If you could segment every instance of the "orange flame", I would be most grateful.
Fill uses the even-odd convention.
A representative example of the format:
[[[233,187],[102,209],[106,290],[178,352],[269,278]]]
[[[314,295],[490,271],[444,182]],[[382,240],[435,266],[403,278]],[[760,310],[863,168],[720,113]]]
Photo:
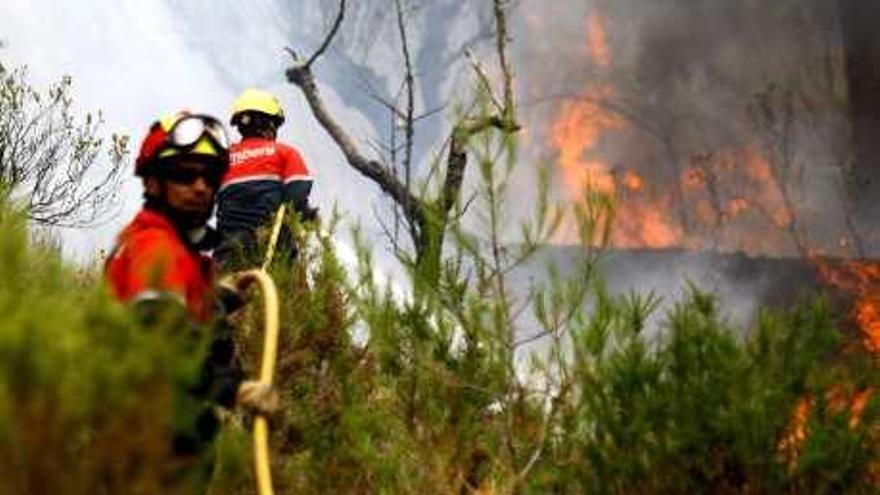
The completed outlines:
[[[585,28],[585,45],[582,52],[595,69],[593,80],[585,84],[578,98],[564,101],[548,130],[550,143],[557,153],[561,180],[566,196],[575,203],[581,201],[587,185],[616,199],[616,212],[611,239],[612,244],[619,247],[682,247],[690,249],[710,246],[715,249],[743,251],[752,254],[796,254],[802,244],[792,228],[795,219],[771,161],[755,143],[738,148],[703,152],[690,159],[691,163],[645,163],[648,169],[637,168],[632,162],[614,163],[604,153],[608,145],[621,139],[628,140],[640,133],[614,105],[620,96],[607,77],[615,61],[609,34],[607,18],[597,11],[587,16]],[[560,243],[576,238],[575,229],[564,226],[559,235]],[[669,169],[664,164],[678,170],[679,177],[669,177]]]
[[[577,197],[583,190],[584,186],[588,184],[608,194],[614,191],[614,181],[608,166],[601,161],[585,158],[595,147],[603,134],[608,130],[620,128],[622,124],[621,119],[590,100],[564,103],[561,115],[551,127],[551,140],[559,151],[559,159],[565,184],[573,196]]]
[[[852,317],[859,327],[863,334],[863,341],[867,349],[875,353],[880,353],[880,261],[866,261],[852,260],[834,261],[814,256],[813,260],[819,270],[820,276],[824,282],[853,296],[856,300],[852,313]]]
[[[792,216],[785,208],[769,159],[750,147],[704,154],[690,167],[682,171],[677,184],[658,184],[630,167],[612,166],[602,154],[602,143],[618,134],[632,132],[631,123],[607,104],[618,96],[614,86],[603,81],[602,74],[613,66],[614,59],[609,39],[607,18],[594,11],[586,20],[586,56],[599,69],[598,80],[583,88],[580,99],[565,100],[549,130],[550,142],[557,152],[561,178],[566,195],[575,202],[581,201],[586,187],[590,187],[617,199],[617,211],[611,242],[618,247],[649,247],[654,248],[711,246],[755,252],[783,252],[792,248],[784,232],[773,235],[755,235],[754,221],[765,222],[769,230],[784,230],[791,224]],[[750,199],[719,197],[712,187],[719,183],[732,183],[735,177],[742,184]],[[742,219],[741,226],[731,223],[747,211],[759,213]],[[574,229],[564,227],[560,235],[571,240]],[[690,224],[688,233],[684,229],[685,221]]]
[[[670,205],[649,204],[646,198],[641,198],[646,191],[645,179],[633,170],[617,171],[600,156],[597,149],[605,135],[625,130],[629,127],[620,115],[608,109],[603,103],[615,96],[614,88],[606,84],[598,84],[585,90],[582,98],[563,103],[560,113],[550,128],[550,141],[557,150],[563,184],[569,197],[580,202],[586,186],[619,199],[625,193],[627,199],[619,204],[619,215],[612,234],[612,243],[624,247],[668,247],[676,245],[681,237],[681,229],[666,218]],[[599,68],[606,69],[612,65],[613,59],[609,44],[605,18],[597,13],[588,17],[586,53]],[[655,203],[670,203],[665,199],[661,198]],[[564,236],[572,230],[565,229]]]
[[[614,226],[613,239],[615,245],[628,248],[643,247],[656,249],[672,247],[678,245],[682,235],[681,228],[666,217],[666,208],[659,208],[654,204],[636,201],[627,204],[619,215],[621,221]]]
[[[880,353],[880,261],[854,260],[833,260],[816,256],[810,258],[818,269],[821,279],[827,284],[855,297],[856,301],[850,313],[862,333],[862,343],[867,350],[875,354]],[[832,387],[826,395],[830,411],[834,412],[849,411],[849,427],[854,428],[859,426],[868,403],[874,392],[874,387],[855,389],[839,384]],[[782,451],[789,456],[790,465],[794,463],[807,433],[807,421],[812,405],[808,398],[801,400],[794,414],[790,428],[791,434],[780,445]],[[880,473],[880,465],[875,464],[871,469],[871,476],[876,478]]]
[[[746,162],[746,168],[748,173],[756,182],[763,183],[768,183],[774,180],[771,166],[767,157],[753,150],[749,150]]]
[[[876,295],[872,295],[861,298],[856,302],[855,313],[856,320],[860,328],[864,333],[867,340],[867,344],[870,350],[875,353],[880,351],[880,296]]]
[[[786,433],[780,441],[778,446],[780,451],[787,459],[790,468],[794,468],[808,434],[808,420],[814,406],[812,399],[809,395],[798,400],[793,413]],[[848,426],[853,429],[858,428],[869,400],[874,392],[871,387],[859,390],[849,390],[837,384],[825,393],[829,412],[839,413],[847,409],[849,410],[849,417]]]
[[[742,213],[749,208],[749,201],[743,198],[733,198],[728,202],[727,209],[727,214],[732,218],[734,218]]]
[[[623,178],[623,183],[626,188],[631,191],[642,191],[644,188],[644,180],[640,175],[633,171],[627,171]]]
[[[587,30],[588,42],[587,47],[590,58],[601,68],[607,68],[611,66],[612,62],[612,57],[610,48],[608,44],[607,23],[604,17],[599,14],[594,12],[588,17],[587,26]]]

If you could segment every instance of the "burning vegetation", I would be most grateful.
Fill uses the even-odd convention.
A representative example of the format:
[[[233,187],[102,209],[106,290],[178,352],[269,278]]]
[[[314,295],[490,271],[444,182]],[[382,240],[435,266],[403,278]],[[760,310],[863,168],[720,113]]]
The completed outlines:
[[[535,204],[534,224],[522,224],[522,246],[511,246],[501,236],[510,204],[519,202],[524,191],[506,187],[520,158],[512,136],[519,128],[511,89],[485,120],[463,121],[451,137],[440,234],[421,245],[438,263],[421,265],[418,256],[400,280],[414,290],[401,298],[374,273],[371,239],[356,237],[357,265],[349,266],[336,257],[331,233],[290,222],[299,250],[295,259],[279,259],[268,268],[282,292],[278,389],[283,405],[272,425],[272,471],[279,493],[347,493],[438,494],[667,493],[747,494],[874,493],[878,484],[880,404],[876,398],[880,264],[870,260],[864,229],[852,217],[829,136],[840,113],[832,79],[841,73],[832,49],[819,59],[831,68],[820,78],[768,85],[774,74],[797,74],[802,57],[769,70],[792,45],[811,48],[812,38],[790,44],[770,42],[801,31],[783,27],[796,5],[819,5],[821,0],[680,3],[693,8],[662,10],[677,1],[599,0],[588,2],[536,2],[548,17],[577,23],[577,43],[556,44],[550,31],[535,46],[565,55],[539,58],[546,70],[523,67],[518,73],[540,85],[551,74],[572,87],[540,87],[540,94],[555,94],[542,127],[529,129],[557,170],[557,191],[569,203],[585,202],[575,225],[555,230],[559,218],[543,196]],[[101,291],[70,291],[76,280],[55,252],[29,243],[24,221],[0,201],[1,302],[8,312],[0,343],[0,493],[168,493],[155,485],[166,468],[170,429],[194,412],[174,407],[196,376],[195,352],[170,350],[165,333],[136,331],[128,313]],[[809,297],[757,312],[746,333],[727,318],[728,302],[691,286],[660,319],[655,294],[615,295],[599,272],[602,260],[624,265],[626,255],[668,266],[670,253],[743,279],[769,277],[789,291],[822,283],[843,301]],[[233,495],[252,493],[246,416],[235,416],[225,426],[209,492]],[[325,126],[329,119],[310,68],[342,25],[345,2],[340,0],[337,21],[316,55],[295,61],[287,76],[304,91]],[[549,267],[545,279],[520,284],[512,275],[550,242],[576,243],[569,264]],[[260,360],[259,336],[263,315],[252,306],[237,317],[241,358],[253,368]],[[409,11],[400,0],[394,10],[406,60],[407,30],[418,13],[466,2],[439,0]],[[390,168],[343,147],[354,167],[397,185]],[[497,39],[505,68],[506,10],[519,3],[495,0]],[[397,188],[399,206],[437,205],[417,190]],[[459,220],[466,214],[482,220],[488,246],[475,241]],[[455,198],[462,191],[467,162],[478,184],[460,210]],[[404,128],[415,130],[414,97],[409,93]],[[612,216],[611,254],[597,251]],[[477,66],[480,83],[491,91],[491,78]],[[548,29],[544,19],[526,19],[534,29]],[[840,304],[856,326],[840,324]],[[411,208],[412,220],[432,221]],[[546,352],[525,353],[538,341]],[[755,39],[736,46],[732,35]],[[354,144],[343,132],[340,144]]]
[[[872,351],[880,351],[880,265],[868,259],[875,254],[864,244],[876,226],[859,224],[853,216],[855,198],[847,185],[852,171],[846,160],[846,125],[848,103],[841,82],[847,75],[840,38],[813,35],[798,40],[798,26],[841,30],[822,1],[779,9],[791,15],[797,8],[801,18],[760,19],[767,11],[744,7],[735,13],[706,6],[699,24],[681,26],[690,38],[670,33],[672,20],[654,12],[638,17],[629,2],[595,2],[584,13],[585,22],[571,30],[579,32],[580,49],[563,52],[564,63],[577,69],[566,71],[563,83],[533,76],[529,83],[533,92],[548,91],[557,95],[547,119],[545,155],[558,166],[559,192],[567,201],[580,202],[588,189],[613,197],[616,209],[611,238],[612,249],[631,250],[651,249],[742,253],[753,258],[789,258],[802,260],[816,271],[814,289],[821,288],[839,294],[853,307],[848,313]],[[790,52],[749,38],[773,26],[773,38]],[[562,245],[576,240],[576,226],[567,224],[554,239]],[[713,15],[730,15],[726,26],[709,32]],[[818,70],[811,72],[792,69],[798,64]],[[533,29],[543,29],[537,21],[530,22]],[[753,25],[742,32],[733,27]]]
[[[688,155],[675,150],[688,143],[668,142],[666,151],[645,140],[645,134],[661,134],[630,102],[633,95],[616,87],[614,54],[609,37],[609,20],[598,11],[587,16],[582,54],[593,73],[574,96],[562,100],[549,128],[549,142],[559,168],[563,195],[572,201],[579,201],[588,187],[615,197],[618,210],[613,235],[613,246],[620,248],[666,248],[707,249],[724,252],[744,252],[751,255],[772,256],[803,255],[810,248],[804,227],[800,222],[799,184],[805,164],[793,161],[790,150],[782,150],[783,156],[776,156],[775,143],[762,142],[761,128],[788,126],[791,122],[780,123],[779,119],[785,118],[783,97],[773,92],[745,105],[733,127],[741,136],[713,149],[701,146]],[[851,239],[842,238],[833,250],[851,244]],[[572,231],[567,230],[558,241],[564,243]]]
[[[853,301],[848,317],[857,324],[861,332],[860,338],[864,346],[872,352],[876,354],[880,353],[880,261],[870,260],[833,260],[822,258],[814,258],[815,264],[818,268],[823,282],[829,286],[837,289],[850,296]]]

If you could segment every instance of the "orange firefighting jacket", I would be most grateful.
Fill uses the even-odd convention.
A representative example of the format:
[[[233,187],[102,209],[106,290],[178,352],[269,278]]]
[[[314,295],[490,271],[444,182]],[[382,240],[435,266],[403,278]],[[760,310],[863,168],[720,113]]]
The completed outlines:
[[[212,317],[214,264],[209,257],[201,255],[196,248],[186,242],[172,223],[160,213],[149,209],[142,209],[135,218],[120,234],[117,243],[106,264],[105,276],[115,296],[121,301],[130,302],[168,297],[176,299],[185,305],[194,321],[204,323]]]
[[[231,326],[214,311],[215,305],[213,284],[214,270],[213,262],[209,257],[201,255],[198,248],[187,241],[165,215],[145,207],[120,234],[117,245],[107,262],[105,276],[116,297],[124,302],[176,299],[185,305],[188,314],[196,324],[210,323],[210,347],[195,382],[185,384],[188,395],[202,403],[187,414],[176,419],[172,434],[172,451],[178,455],[197,455],[209,451],[220,426],[213,403],[232,408],[239,385],[245,376],[235,352],[235,345]],[[226,309],[221,303],[215,306],[220,314]]]

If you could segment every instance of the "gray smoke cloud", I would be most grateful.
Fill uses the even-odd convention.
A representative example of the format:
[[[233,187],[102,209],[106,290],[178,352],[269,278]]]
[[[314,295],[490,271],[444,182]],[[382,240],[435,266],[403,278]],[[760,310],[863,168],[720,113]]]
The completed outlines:
[[[584,0],[556,2],[523,1],[518,34],[530,38],[517,46],[524,105],[541,144],[535,147],[552,160],[555,152],[548,134],[564,103],[596,95],[595,87],[612,87],[613,94],[602,93],[602,106],[624,122],[625,129],[605,132],[590,157],[608,162],[615,171],[636,171],[649,184],[642,197],[673,191],[673,204],[663,204],[673,218],[700,241],[695,247],[735,252],[746,244],[752,254],[781,256],[802,255],[805,248],[837,255],[852,255],[852,233],[846,229],[848,208],[844,179],[848,158],[845,66],[835,3],[829,0],[763,2],[720,0],[704,1]],[[748,175],[744,156],[723,168],[724,153],[747,150],[763,155],[776,172],[775,182],[785,190],[801,246],[796,245],[786,227],[775,226],[771,217],[785,206],[777,190],[760,191],[756,177]],[[588,19],[595,14],[606,20],[608,45],[613,61],[604,68],[588,52]],[[754,199],[755,206],[735,218],[725,218],[723,227],[694,218],[701,202],[722,214],[737,198]],[[680,178],[699,166],[704,173],[699,191],[677,191]],[[765,245],[746,238],[761,230],[768,239]],[[766,212],[757,207],[763,194]]]
[[[514,180],[513,218],[524,215],[534,192],[532,162],[553,165],[558,156],[548,133],[565,103],[598,84],[612,84],[616,93],[606,103],[629,123],[625,132],[608,132],[594,151],[618,169],[638,171],[650,183],[669,190],[683,171],[704,156],[713,168],[719,152],[756,142],[754,116],[764,94],[777,114],[766,123],[768,133],[778,129],[779,100],[792,96],[794,112],[787,133],[798,173],[791,179],[801,225],[810,244],[831,250],[844,234],[846,202],[840,188],[846,124],[843,109],[839,31],[831,0],[716,0],[696,2],[689,0],[519,0],[511,17],[512,52],[525,131],[522,138],[523,165]],[[259,86],[279,94],[290,116],[280,136],[300,148],[316,176],[315,201],[325,212],[338,204],[349,220],[363,222],[371,239],[382,240],[375,218],[388,215],[391,206],[374,184],[348,168],[337,148],[313,119],[298,90],[284,81],[285,45],[306,53],[318,46],[335,13],[336,3],[325,0],[224,2],[118,1],[5,0],[0,6],[4,62],[27,63],[37,83],[46,83],[66,73],[74,77],[78,107],[104,110],[106,130],[131,134],[135,146],[151,121],[160,114],[186,107],[225,116],[233,97],[247,86]],[[388,111],[374,96],[393,99],[400,94],[403,64],[392,1],[352,1],[339,38],[315,69],[328,105],[365,148],[378,156],[396,129]],[[408,2],[410,47],[417,77],[416,100],[418,110],[445,109],[417,124],[416,161],[422,173],[445,136],[454,102],[465,100],[473,79],[463,54],[466,48],[491,61],[492,21],[489,2],[450,0]],[[766,290],[763,276],[730,288],[714,267],[716,259],[675,258],[675,270],[638,268],[616,276],[635,289],[648,287],[673,295],[679,294],[681,273],[731,294],[747,313]],[[81,260],[111,246],[113,235],[140,205],[140,185],[133,178],[125,183],[125,211],[97,230],[64,232],[65,251]],[[587,50],[589,18],[598,13],[606,19],[612,64],[599,66]],[[709,249],[736,250],[736,235],[774,227],[764,218],[754,215]],[[715,199],[721,205],[750,192],[751,182],[727,174]],[[795,246],[769,246],[773,254],[795,255]],[[713,199],[702,193],[691,201]]]
[[[611,252],[604,264],[609,287],[614,293],[653,292],[663,297],[666,309],[685,292],[689,281],[720,296],[733,323],[746,326],[762,303],[789,304],[799,293],[817,288],[816,274],[808,264],[798,260],[809,250],[845,257],[856,256],[848,216],[852,207],[845,187],[849,150],[845,70],[837,4],[830,0],[737,1],[733,0],[580,0],[549,2],[522,0],[514,31],[521,109],[527,121],[527,157],[559,169],[559,150],[551,133],[566,105],[600,96],[599,106],[625,123],[621,128],[603,131],[595,146],[584,152],[583,161],[601,160],[617,175],[631,170],[645,179],[646,189],[618,194],[621,216],[629,213],[627,201],[644,201],[680,224],[679,206],[684,203],[694,252],[676,249]],[[774,222],[773,213],[781,208],[780,193],[759,188],[759,181],[745,169],[745,156],[723,162],[727,152],[748,149],[762,154],[777,167],[776,183],[785,187],[796,221],[797,243],[789,229]],[[724,211],[737,199],[764,200],[769,211],[760,211],[757,204],[720,226],[701,223],[695,212],[702,202]],[[588,49],[591,15],[604,19],[611,63],[604,67]],[[675,197],[676,186],[684,175],[698,165],[709,174],[700,187]],[[576,249],[557,248],[545,255],[563,266]],[[555,186],[560,197],[567,197],[559,174]],[[662,203],[655,198],[670,196],[684,202]],[[519,185],[529,184],[528,174],[519,178]],[[596,90],[611,87],[612,94]]]

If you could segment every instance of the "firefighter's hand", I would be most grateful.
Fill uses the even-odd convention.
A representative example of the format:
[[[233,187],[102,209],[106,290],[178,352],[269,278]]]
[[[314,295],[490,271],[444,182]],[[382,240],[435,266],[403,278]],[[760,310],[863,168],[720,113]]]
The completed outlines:
[[[307,206],[302,210],[301,215],[303,221],[314,222],[318,221],[319,217],[318,212],[319,214],[319,208],[310,206]]]
[[[294,203],[293,206],[294,210],[299,214],[300,219],[304,222],[314,222],[318,220],[318,215],[319,209],[310,205],[307,197]]]
[[[227,277],[219,282],[217,288],[217,298],[221,308],[222,313],[226,315],[231,315],[243,307],[247,303],[246,291],[246,287],[243,287],[241,283],[236,280]]]
[[[254,414],[266,416],[271,416],[278,412],[280,404],[279,396],[273,387],[256,380],[247,380],[240,384],[237,392],[236,401],[236,405]]]

